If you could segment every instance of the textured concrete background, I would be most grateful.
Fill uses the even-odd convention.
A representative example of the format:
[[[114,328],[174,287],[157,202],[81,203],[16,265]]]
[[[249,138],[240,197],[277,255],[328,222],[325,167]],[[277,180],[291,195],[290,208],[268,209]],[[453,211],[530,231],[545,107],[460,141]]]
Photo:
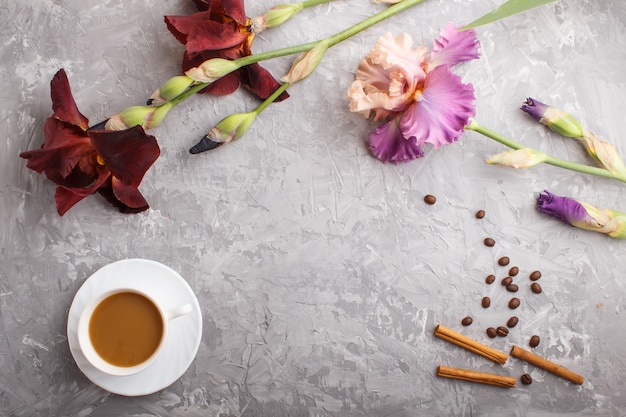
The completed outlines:
[[[194,9],[190,0],[1,0],[0,5],[0,130],[0,402],[0,415],[17,416],[626,416],[625,243],[569,227],[534,210],[534,198],[542,189],[587,200],[599,206],[626,211],[625,184],[543,166],[521,171],[485,165],[485,158],[505,148],[472,132],[459,142],[405,165],[383,165],[368,154],[365,138],[374,125],[349,111],[345,92],[362,57],[385,31],[409,31],[417,43],[428,45],[446,23],[466,24],[502,2],[489,0],[430,0],[331,49],[316,73],[291,89],[292,99],[268,108],[242,140],[196,157],[186,152],[213,124],[232,112],[252,109],[255,103],[244,91],[225,98],[195,97],[174,109],[155,133],[163,152],[140,187],[153,208],[139,215],[122,215],[97,196],[89,197],[59,218],[54,207],[54,185],[27,168],[18,153],[41,146],[43,121],[51,114],[49,81],[58,68],[66,68],[80,110],[94,122],[140,102],[168,77],[176,74],[183,49],[164,28],[163,14],[190,14]],[[626,1],[562,0],[557,3],[478,29],[482,58],[457,70],[477,91],[478,121],[498,132],[561,157],[585,162],[584,151],[576,144],[546,131],[517,109],[528,95],[576,114],[588,128],[612,143],[626,157],[623,127],[626,104]],[[69,307],[78,288],[98,267],[131,256],[158,260],[179,272],[194,289],[202,309],[204,329],[198,356],[182,378],[166,389],[144,397],[115,396],[91,383],[77,368],[70,353],[65,330]],[[339,0],[307,11],[284,26],[264,33],[254,41],[255,52],[296,44],[334,33],[385,7],[365,0]],[[525,347],[532,333],[543,337],[536,352],[587,377],[583,386],[576,386],[512,358],[502,367],[434,338],[431,331],[439,322],[507,352],[514,343]],[[495,260],[507,254],[520,269],[520,323],[507,338],[486,339],[484,328],[504,323],[510,314],[504,303],[511,295],[482,281],[488,273],[505,274]],[[535,383],[509,390],[437,378],[434,373],[438,364],[515,376],[530,372]],[[541,296],[529,293],[527,276],[534,268],[543,271]],[[248,16],[259,15],[276,1],[246,1]],[[291,59],[279,59],[266,65],[277,77],[288,69]],[[479,307],[482,295],[492,296],[493,306],[487,311]],[[437,205],[427,207],[421,199],[428,193],[438,196]],[[469,314],[476,319],[471,327],[462,329],[459,320]],[[490,249],[480,243],[488,235],[499,243]],[[480,208],[488,214],[480,222],[473,215]]]

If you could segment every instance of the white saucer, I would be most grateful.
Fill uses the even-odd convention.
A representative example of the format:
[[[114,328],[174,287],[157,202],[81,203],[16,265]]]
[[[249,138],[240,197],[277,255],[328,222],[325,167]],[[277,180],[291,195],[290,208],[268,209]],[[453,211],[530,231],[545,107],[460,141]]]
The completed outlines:
[[[168,387],[183,375],[194,359],[200,344],[202,333],[202,316],[198,301],[189,285],[177,272],[166,266],[154,261],[142,259],[127,259],[112,263],[101,268],[86,280],[76,294],[69,311],[67,329],[70,350],[79,368],[93,383],[113,393],[128,396],[147,395]],[[118,287],[135,288],[143,290],[161,303],[165,310],[187,303],[192,304],[192,312],[174,319],[169,324],[168,335],[163,348],[153,363],[146,369],[136,374],[128,376],[114,376],[103,373],[88,363],[79,348],[77,330],[80,315],[89,300],[104,292]]]

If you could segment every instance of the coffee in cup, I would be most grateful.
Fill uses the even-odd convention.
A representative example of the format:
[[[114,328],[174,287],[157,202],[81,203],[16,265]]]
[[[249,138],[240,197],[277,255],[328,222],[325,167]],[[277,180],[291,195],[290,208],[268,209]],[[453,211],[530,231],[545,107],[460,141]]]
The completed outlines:
[[[163,345],[167,332],[169,320],[191,311],[191,305],[187,304],[165,312],[154,299],[144,292],[134,289],[117,289],[106,293],[88,303],[79,320],[78,329],[78,339],[81,350],[88,361],[96,368],[108,374],[121,376],[134,374],[144,369],[152,363]]]

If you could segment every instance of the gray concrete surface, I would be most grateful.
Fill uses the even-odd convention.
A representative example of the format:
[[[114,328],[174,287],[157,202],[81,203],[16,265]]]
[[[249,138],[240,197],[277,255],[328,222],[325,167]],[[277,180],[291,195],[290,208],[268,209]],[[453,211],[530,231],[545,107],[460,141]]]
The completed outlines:
[[[409,31],[415,40],[428,46],[447,22],[465,24],[496,6],[500,1],[430,0],[331,49],[312,77],[290,89],[291,99],[268,108],[243,139],[207,154],[191,155],[186,151],[215,123],[232,112],[252,109],[255,102],[243,91],[225,98],[195,97],[177,107],[154,133],[163,152],[140,187],[152,209],[139,215],[122,215],[97,196],[88,197],[60,218],[54,208],[54,184],[26,168],[18,153],[41,146],[43,122],[51,113],[49,81],[59,68],[66,68],[80,110],[94,122],[140,102],[170,76],[176,75],[183,49],[166,30],[162,15],[192,13],[191,0],[5,0],[0,3],[0,130],[0,388],[0,416],[622,416],[626,414],[625,242],[568,227],[535,211],[534,198],[542,189],[583,199],[599,206],[626,211],[626,184],[542,166],[520,171],[486,165],[483,160],[505,148],[472,132],[458,142],[405,165],[383,165],[368,154],[365,138],[374,125],[349,111],[345,92],[361,59],[384,31]],[[622,0],[562,0],[554,4],[478,29],[482,58],[462,66],[458,72],[477,89],[477,120],[494,130],[557,156],[585,162],[585,152],[572,142],[544,130],[518,109],[528,95],[576,114],[587,126],[626,155],[623,124],[626,99],[626,3]],[[124,258],[145,258],[162,262],[181,274],[195,292],[202,310],[203,332],[199,352],[187,371],[170,386],[149,396],[129,397],[111,394],[90,382],[78,368],[69,350],[66,328],[69,308],[81,284],[100,267]],[[295,44],[336,32],[384,7],[364,0],[339,0],[307,11],[284,26],[262,34],[254,41],[255,52]],[[586,377],[581,387],[511,358],[503,367],[432,337],[435,324],[442,323],[503,351],[525,343],[533,333],[543,338],[536,352]],[[520,324],[505,338],[487,339],[483,329],[508,319],[507,292],[483,282],[488,273],[504,274],[495,260],[507,254],[520,269]],[[438,364],[514,376],[529,372],[535,383],[506,389],[440,379],[434,375]],[[543,294],[530,294],[527,276],[534,268],[542,271]],[[246,2],[248,16],[259,15],[275,1]],[[291,59],[279,59],[265,65],[278,77],[289,67]],[[492,309],[482,310],[479,300],[485,295],[492,297]],[[462,329],[460,319],[472,314],[475,324]],[[423,203],[425,193],[438,196],[434,207]],[[481,245],[487,235],[498,241],[492,249]],[[473,216],[479,208],[488,214],[480,221]]]

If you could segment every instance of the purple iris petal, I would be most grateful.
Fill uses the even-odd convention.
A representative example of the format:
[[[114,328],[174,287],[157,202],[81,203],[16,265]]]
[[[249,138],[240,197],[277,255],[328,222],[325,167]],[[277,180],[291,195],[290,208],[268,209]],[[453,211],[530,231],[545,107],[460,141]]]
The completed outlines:
[[[544,194],[540,194],[537,200],[537,208],[540,212],[551,215],[572,226],[583,223],[590,217],[586,210],[577,200],[566,197],[561,197],[544,190]]]
[[[421,99],[407,109],[400,122],[404,137],[415,137],[417,144],[431,143],[435,148],[455,142],[463,132],[470,118],[475,115],[474,98],[474,90],[472,84],[463,84],[460,77],[452,72],[448,65],[443,65],[436,68],[428,73]]]
[[[528,97],[525,102],[520,109],[522,110],[530,115],[538,121],[539,121],[543,118],[546,111],[550,106],[549,106],[529,97]]]
[[[458,27],[452,24],[449,24],[441,31],[440,38],[435,40],[430,59],[429,68],[432,69],[440,65],[448,65],[453,66],[459,63],[479,58],[478,48],[479,44],[475,30],[466,30],[460,31]]]
[[[396,118],[391,120],[382,126],[378,127],[375,131],[371,132],[369,137],[370,141],[370,149],[373,155],[378,159],[384,162],[390,162],[395,163],[409,161],[424,156],[424,152],[417,143],[414,137],[405,138],[402,133],[399,126],[398,119]]]

